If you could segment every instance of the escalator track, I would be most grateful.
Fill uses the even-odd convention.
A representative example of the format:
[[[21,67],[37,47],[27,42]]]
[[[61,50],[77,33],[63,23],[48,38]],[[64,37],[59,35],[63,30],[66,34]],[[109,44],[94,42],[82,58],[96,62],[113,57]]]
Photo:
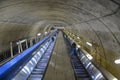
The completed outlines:
[[[75,73],[76,79],[77,80],[92,80],[87,71],[86,70],[77,56],[78,55],[72,55],[71,58],[71,62]]]
[[[52,52],[55,42],[52,42],[43,56],[39,61],[35,68],[34,69],[31,73],[27,80],[42,80],[44,76],[45,72],[47,68],[48,62],[49,64],[50,57],[52,53]]]

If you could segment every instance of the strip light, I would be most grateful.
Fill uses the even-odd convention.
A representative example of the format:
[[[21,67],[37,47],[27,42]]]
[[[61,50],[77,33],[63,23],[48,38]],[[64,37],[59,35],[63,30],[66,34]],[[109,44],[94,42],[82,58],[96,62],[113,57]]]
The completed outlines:
[[[44,33],[47,34],[47,32]]]
[[[120,64],[120,59],[118,59],[114,61],[116,64]]]
[[[87,45],[91,46],[93,45],[89,42],[86,42]]]
[[[82,46],[78,45],[76,46],[79,48]]]
[[[40,36],[41,34],[42,33],[38,33],[37,36]]]
[[[116,78],[112,79],[115,80],[119,80]]]
[[[77,37],[77,39],[80,39],[80,37]]]

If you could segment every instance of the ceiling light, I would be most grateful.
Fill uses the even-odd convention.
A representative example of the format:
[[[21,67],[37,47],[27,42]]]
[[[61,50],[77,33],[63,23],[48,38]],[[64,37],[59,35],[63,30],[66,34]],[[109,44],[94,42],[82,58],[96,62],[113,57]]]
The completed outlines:
[[[80,48],[80,45],[77,45],[78,48]]]
[[[119,80],[116,78],[112,79],[115,80]]]
[[[118,59],[114,61],[116,64],[120,64],[120,59]]]
[[[80,39],[80,37],[77,37],[77,39]]]
[[[41,34],[42,33],[38,33],[37,36],[40,36]]]
[[[91,46],[93,45],[89,42],[86,42],[87,45]]]
[[[44,33],[47,34],[47,32]]]

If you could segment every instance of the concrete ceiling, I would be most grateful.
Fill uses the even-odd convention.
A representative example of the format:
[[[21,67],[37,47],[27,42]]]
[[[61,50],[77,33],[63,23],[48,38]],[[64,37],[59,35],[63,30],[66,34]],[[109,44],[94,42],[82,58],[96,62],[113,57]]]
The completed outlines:
[[[115,3],[114,3],[110,0],[0,0],[0,52],[4,51],[5,50],[9,47],[9,42],[12,41],[25,37],[33,36],[38,33],[42,31],[43,28],[49,25],[58,24],[56,23],[63,24],[68,29],[73,29],[73,33],[74,33],[78,36],[82,37],[85,40],[91,42],[95,42],[101,46],[105,52],[100,54],[104,56],[107,55],[112,55],[110,61],[113,61],[120,58],[120,14],[119,5]],[[110,59],[107,56],[106,57],[106,59]],[[110,53],[106,51],[114,52]],[[119,73],[118,71],[116,74]]]

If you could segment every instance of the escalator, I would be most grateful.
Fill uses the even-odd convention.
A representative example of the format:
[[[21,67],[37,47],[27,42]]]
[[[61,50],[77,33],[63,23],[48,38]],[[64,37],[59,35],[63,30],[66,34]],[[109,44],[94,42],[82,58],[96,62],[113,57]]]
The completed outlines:
[[[33,70],[28,78],[28,80],[42,80],[44,76],[48,63],[51,55],[54,44],[54,42],[52,42],[43,56],[39,61],[36,66]]]
[[[77,55],[70,55],[71,62],[74,72],[76,80],[92,80],[89,74],[88,73],[80,60]],[[70,44],[72,43],[70,41],[67,37],[66,39],[66,35],[63,33],[65,41],[66,41],[67,48],[68,48],[70,54],[71,48],[72,48]]]
[[[76,80],[92,80],[88,73],[80,61],[76,55],[72,55],[74,56],[71,56],[71,60],[72,64],[75,74]]]
[[[108,80],[104,75],[93,63],[88,57],[85,53],[86,52],[82,50],[77,46],[76,45],[75,52],[76,50],[75,54],[70,56],[71,58],[71,63],[74,70],[74,72],[76,80]],[[69,51],[70,54],[71,52],[72,47],[73,49],[72,43],[73,45],[74,41],[71,37],[67,35],[63,32],[63,35],[67,45],[67,47]]]

